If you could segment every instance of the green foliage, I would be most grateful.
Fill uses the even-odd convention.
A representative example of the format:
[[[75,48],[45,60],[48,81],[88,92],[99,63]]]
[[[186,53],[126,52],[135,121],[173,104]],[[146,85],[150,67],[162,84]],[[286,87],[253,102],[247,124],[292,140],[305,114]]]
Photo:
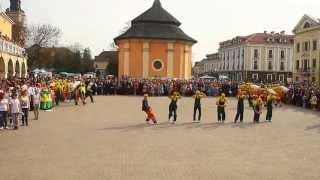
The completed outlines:
[[[107,75],[112,75],[117,76],[118,74],[118,64],[114,63],[109,63],[111,64],[107,64],[109,65],[107,66],[105,71]]]
[[[58,72],[62,72],[83,73],[90,72],[94,71],[93,62],[90,49],[86,48],[82,51],[80,50],[72,51],[66,48],[42,48],[39,46],[33,46],[27,49],[28,57],[28,65],[30,69],[42,68],[53,69]]]

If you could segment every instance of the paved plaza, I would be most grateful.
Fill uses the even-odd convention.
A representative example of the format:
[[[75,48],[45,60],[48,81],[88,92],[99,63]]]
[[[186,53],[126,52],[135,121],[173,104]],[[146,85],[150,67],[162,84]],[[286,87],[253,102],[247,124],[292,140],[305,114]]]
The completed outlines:
[[[127,179],[132,180],[151,180],[155,179],[174,180],[204,180],[223,179],[252,180],[262,179],[271,180],[320,180],[320,114],[307,110],[286,106],[275,110],[273,123],[252,124],[252,111],[248,108],[245,115],[245,123],[236,125],[232,123],[236,109],[236,99],[230,100],[227,110],[227,121],[224,125],[216,123],[216,110],[215,103],[216,99],[210,98],[203,99],[203,120],[201,124],[192,124],[193,98],[184,98],[179,101],[178,115],[178,121],[176,125],[172,125],[167,122],[169,98],[150,98],[149,102],[157,114],[159,123],[156,127],[144,124],[144,115],[141,109],[141,97],[96,97],[96,103],[77,107],[71,104],[65,104],[51,112],[42,112],[39,121],[31,121],[29,129],[23,127],[16,131],[0,131],[0,179],[7,180],[119,180]]]

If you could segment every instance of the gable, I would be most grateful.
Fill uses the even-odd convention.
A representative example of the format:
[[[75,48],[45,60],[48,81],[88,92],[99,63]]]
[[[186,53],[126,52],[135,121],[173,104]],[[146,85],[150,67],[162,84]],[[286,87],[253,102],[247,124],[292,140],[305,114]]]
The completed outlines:
[[[304,15],[300,20],[296,26],[295,27],[293,31],[293,33],[301,32],[312,28],[317,27],[319,26],[320,28],[320,21],[311,17],[312,16]]]

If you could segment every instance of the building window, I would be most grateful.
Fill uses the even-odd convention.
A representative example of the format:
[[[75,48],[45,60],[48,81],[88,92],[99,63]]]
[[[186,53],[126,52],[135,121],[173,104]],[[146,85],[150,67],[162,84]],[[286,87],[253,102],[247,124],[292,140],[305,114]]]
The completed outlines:
[[[299,77],[297,75],[295,79],[297,81],[299,81]]]
[[[314,81],[315,83],[316,79],[313,75],[312,80],[313,83]]]
[[[309,51],[310,47],[309,49],[309,42],[304,42],[304,51]]]
[[[317,40],[313,40],[313,49],[314,51],[317,50]]]
[[[312,68],[315,69],[316,69],[317,64],[316,59],[313,59],[312,62]]]
[[[303,27],[304,29],[312,27],[311,26],[309,22],[308,22],[306,22]]]
[[[280,57],[281,59],[285,59],[285,54],[284,50],[281,50]]]
[[[258,70],[258,61],[254,61],[254,70]]]
[[[242,58],[244,58],[244,53],[245,53],[243,49],[242,51]]]
[[[300,43],[297,43],[296,46],[296,52],[299,53],[300,51]]]
[[[259,75],[257,74],[252,74],[252,79],[254,80],[258,80],[259,79]]]
[[[268,55],[269,59],[272,59],[273,57],[273,51],[271,50],[270,49]]]
[[[283,71],[285,70],[284,63],[285,62],[281,62],[280,65],[280,70]]]
[[[279,76],[279,80],[280,82],[284,82],[284,78],[285,80],[284,76],[285,78],[284,74],[280,74]]]
[[[267,81],[272,81],[273,75],[271,74],[267,74]]]
[[[272,62],[273,61],[269,61],[268,64],[268,70],[272,70],[273,69]]]
[[[299,70],[300,69],[300,65],[299,60],[296,60],[296,70]]]
[[[158,71],[159,71],[163,68],[163,64],[162,64],[161,60],[154,60],[153,65],[154,69]]]
[[[303,68],[304,72],[307,72],[310,66],[309,65],[309,61],[310,60],[306,59],[304,60],[303,61]]]
[[[254,57],[256,60],[259,56],[258,51],[258,49],[254,49]]]

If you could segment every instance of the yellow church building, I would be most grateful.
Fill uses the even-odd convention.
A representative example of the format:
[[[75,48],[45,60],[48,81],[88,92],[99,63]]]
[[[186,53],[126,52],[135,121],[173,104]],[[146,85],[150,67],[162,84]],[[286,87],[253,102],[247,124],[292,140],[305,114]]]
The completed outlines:
[[[12,19],[7,15],[3,12],[1,12],[0,15],[0,78],[17,77],[26,77],[27,73],[27,61],[25,53],[25,49],[12,41],[12,27],[14,23]]]
[[[165,78],[188,79],[192,78],[192,47],[197,41],[192,38],[183,32],[180,28],[181,23],[163,8],[159,0],[155,0],[152,7],[136,18],[132,20],[130,28],[126,32],[115,38],[115,42],[118,47],[119,53],[119,77],[126,76],[134,78]]]

